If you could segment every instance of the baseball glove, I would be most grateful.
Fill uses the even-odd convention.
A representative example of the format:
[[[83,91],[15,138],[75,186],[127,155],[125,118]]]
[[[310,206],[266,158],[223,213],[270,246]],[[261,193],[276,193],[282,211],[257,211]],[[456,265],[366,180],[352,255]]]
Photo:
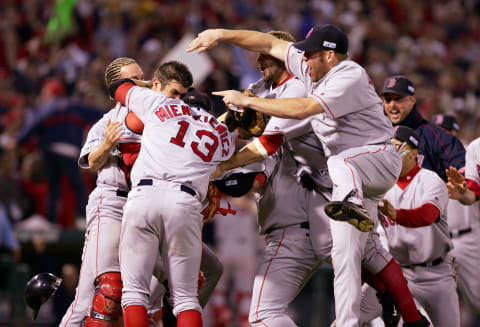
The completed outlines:
[[[217,210],[220,205],[221,198],[221,194],[217,187],[212,183],[209,183],[209,185],[207,195],[208,204],[207,205],[201,212],[203,216],[203,222],[207,222],[208,220],[212,219],[215,214],[216,214]]]
[[[266,126],[266,120],[264,114],[256,111],[250,108],[244,108],[240,111],[229,110],[225,119],[225,123],[231,132],[238,127],[243,129],[252,136],[260,136],[263,132]],[[256,94],[250,90],[244,89],[242,93],[247,96],[252,97],[256,97]]]

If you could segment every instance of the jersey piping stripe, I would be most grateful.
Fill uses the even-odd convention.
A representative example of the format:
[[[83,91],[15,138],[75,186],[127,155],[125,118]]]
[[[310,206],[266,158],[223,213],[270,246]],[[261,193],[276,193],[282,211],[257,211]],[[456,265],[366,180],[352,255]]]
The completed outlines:
[[[77,285],[77,286],[74,303],[73,304],[71,307],[70,315],[63,326],[67,326],[72,317],[78,302],[79,296],[79,285]],[[85,267],[83,264],[84,263],[84,259],[86,255],[87,251],[89,239],[87,235],[85,242],[84,249],[82,255],[82,264],[79,275],[79,281],[81,281],[82,274]]]
[[[369,154],[376,154],[376,153],[384,151],[386,148],[386,143],[383,147],[383,149],[381,148],[373,152],[370,151],[356,154],[356,155],[350,157],[346,157],[344,160],[346,166],[350,169],[352,176],[354,184],[354,186],[358,194],[358,189],[356,185],[355,178],[355,176],[352,169],[348,163],[347,164],[347,160],[355,158],[362,155]],[[363,204],[363,198],[362,200],[362,206]]]
[[[289,74],[292,74],[292,71],[290,67],[289,60],[289,53],[292,47],[293,47],[293,43],[290,43],[287,49],[286,56],[286,67]]]
[[[97,206],[97,229],[96,248],[96,271],[95,276],[98,276],[98,246],[100,234],[100,206],[102,202],[102,195],[100,195],[100,198],[99,203]]]
[[[329,107],[323,99],[319,96],[314,93],[312,93],[312,96],[319,99],[323,105],[321,106],[328,110],[329,113],[334,120],[335,118],[335,116],[332,112]]]
[[[281,247],[285,236],[286,228],[283,229],[283,230],[281,239],[278,245],[274,255],[270,260],[266,270],[264,274],[264,276],[259,293],[258,298],[257,306],[256,311],[256,318],[258,321],[258,312],[260,304],[262,292],[264,284],[265,281],[271,265],[273,261],[278,254],[279,251]],[[262,321],[261,323],[266,326]]]
[[[377,255],[378,255],[384,259],[387,264],[390,262],[382,253],[383,252],[379,251],[376,243],[375,238],[373,238],[371,233],[369,233],[368,237],[373,241],[375,252],[376,250]]]

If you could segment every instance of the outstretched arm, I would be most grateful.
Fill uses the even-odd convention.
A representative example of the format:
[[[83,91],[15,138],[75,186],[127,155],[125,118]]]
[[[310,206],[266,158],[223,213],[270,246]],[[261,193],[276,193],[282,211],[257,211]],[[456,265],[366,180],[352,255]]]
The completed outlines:
[[[191,52],[195,50],[199,53],[203,52],[216,46],[220,42],[224,42],[252,51],[270,55],[284,62],[285,52],[288,45],[288,41],[281,40],[269,34],[248,30],[209,29],[199,34],[190,44],[186,51]]]
[[[259,151],[253,143],[251,142],[240,150],[240,151],[234,154],[229,160],[225,161],[218,165],[216,170],[211,176],[211,178],[216,178],[221,176],[224,172],[256,162],[260,161],[264,159],[264,157]]]
[[[467,183],[463,175],[455,168],[451,166],[446,172],[448,179],[447,187],[450,199],[459,200],[462,204],[466,205],[470,205],[474,203],[477,199],[476,194],[467,187]]]
[[[282,118],[303,119],[310,116],[324,112],[324,109],[321,104],[312,97],[300,98],[267,99],[258,97],[248,97],[237,91],[231,90],[226,91],[212,92],[213,95],[223,96],[223,100],[227,105],[232,104],[239,107],[250,108],[268,115],[274,116]]]

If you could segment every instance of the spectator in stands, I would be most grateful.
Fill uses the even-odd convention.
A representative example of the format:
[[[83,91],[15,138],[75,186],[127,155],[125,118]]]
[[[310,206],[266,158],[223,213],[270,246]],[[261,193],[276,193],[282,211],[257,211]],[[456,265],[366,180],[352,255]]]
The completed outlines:
[[[77,161],[86,128],[101,117],[101,113],[96,110],[74,102],[65,95],[65,86],[58,80],[49,80],[44,85],[41,92],[42,100],[38,110],[38,115],[26,122],[20,131],[18,137],[18,143],[22,144],[36,136],[38,137],[37,145],[42,153],[48,180],[49,190],[47,217],[51,223],[57,223],[57,203],[60,192],[60,182],[62,175],[68,176],[76,195],[77,205],[77,216],[85,217],[85,208],[87,196],[86,188],[78,166]]]

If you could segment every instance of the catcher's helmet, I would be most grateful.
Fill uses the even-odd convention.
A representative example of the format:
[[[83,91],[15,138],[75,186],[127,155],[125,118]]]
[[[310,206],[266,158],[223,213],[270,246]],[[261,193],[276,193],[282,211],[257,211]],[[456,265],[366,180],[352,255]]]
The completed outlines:
[[[24,298],[25,302],[33,311],[33,319],[36,319],[40,308],[42,304],[43,304],[56,292],[62,281],[62,279],[50,273],[40,273],[31,278],[26,285],[24,292]]]
[[[190,87],[187,92],[182,98],[183,101],[188,105],[202,109],[208,112],[212,111],[212,102],[207,94],[204,93],[196,90],[195,88],[191,87]]]

